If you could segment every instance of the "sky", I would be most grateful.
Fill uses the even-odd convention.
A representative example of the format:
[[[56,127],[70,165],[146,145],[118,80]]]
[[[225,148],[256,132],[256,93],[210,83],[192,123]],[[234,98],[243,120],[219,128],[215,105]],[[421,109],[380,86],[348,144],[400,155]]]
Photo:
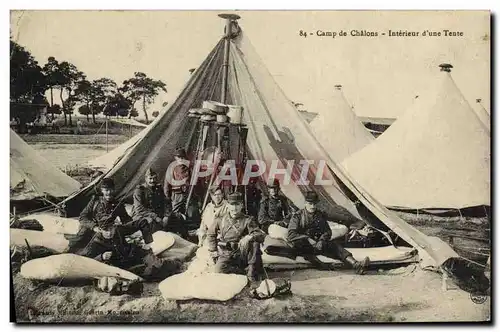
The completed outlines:
[[[428,94],[439,73],[438,65],[444,62],[453,64],[452,76],[468,101],[474,106],[475,98],[481,98],[485,107],[490,110],[490,17],[488,12],[481,11],[457,12],[312,11],[241,11],[239,23],[273,76],[291,100],[305,104],[305,108],[313,112],[315,103],[330,97],[336,84],[341,84],[346,97],[360,116],[397,117],[410,107],[415,95]],[[166,82],[168,93],[160,95],[149,111],[158,110],[164,101],[172,101],[189,77],[189,69],[199,65],[223,35],[224,21],[217,17],[218,11],[25,11],[11,13],[11,32],[15,39],[29,50],[42,66],[50,55],[59,60],[72,62],[91,79],[107,77],[120,83],[138,71],[144,72],[151,77]],[[389,37],[380,34],[389,30],[440,31],[444,29],[463,32],[463,37]],[[344,37],[318,37],[317,30],[337,32],[344,30],[348,35]],[[378,37],[350,36],[352,30],[378,32]],[[298,33],[302,30],[314,34],[303,37]]]

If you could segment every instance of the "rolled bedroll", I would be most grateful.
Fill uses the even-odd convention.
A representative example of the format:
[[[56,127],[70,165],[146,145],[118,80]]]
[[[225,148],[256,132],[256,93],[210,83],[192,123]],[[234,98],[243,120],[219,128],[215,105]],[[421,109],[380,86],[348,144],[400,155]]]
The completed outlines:
[[[77,234],[80,227],[80,224],[78,220],[74,218],[67,218],[61,217],[51,213],[39,213],[25,216],[20,220],[31,220],[33,219],[39,222],[42,226],[44,232],[64,234]]]
[[[62,253],[68,248],[69,242],[63,234],[54,233],[37,231],[21,229],[10,228],[10,246],[27,247],[26,243],[27,241],[30,247],[43,247],[51,250],[57,253]]]
[[[166,279],[159,284],[159,289],[164,299],[169,300],[186,300],[193,299],[219,301],[227,301],[231,299],[241,292],[248,282],[247,277],[243,275],[232,274],[206,273],[197,275],[189,273],[182,273],[170,277]]]
[[[171,247],[157,255],[159,257],[165,260],[176,260],[185,261],[189,259],[193,256],[196,251],[198,247],[193,243],[184,239],[175,233],[158,231],[154,233],[157,237],[161,236],[156,233],[163,233],[167,234],[174,239],[174,243]],[[161,235],[162,237],[166,235]]]
[[[370,257],[370,266],[377,266],[393,264],[413,263],[418,261],[417,251],[409,247],[401,247],[397,248],[393,246],[385,246],[387,247],[367,248],[345,248],[350,252],[356,260],[361,261],[366,257]],[[295,259],[281,256],[271,255],[267,254],[263,249],[262,258],[264,266],[274,269],[293,269],[306,268],[311,266],[310,262],[306,261],[303,257],[299,256]],[[341,267],[345,264],[340,260],[320,255],[317,256],[319,260],[325,263],[331,264],[335,267]]]
[[[67,281],[77,281],[93,279],[103,277],[114,277],[129,280],[143,280],[138,276],[125,270],[109,265],[100,262],[90,258],[67,253],[31,260],[23,264],[20,271],[21,276],[27,279],[51,282],[59,282],[63,279]]]

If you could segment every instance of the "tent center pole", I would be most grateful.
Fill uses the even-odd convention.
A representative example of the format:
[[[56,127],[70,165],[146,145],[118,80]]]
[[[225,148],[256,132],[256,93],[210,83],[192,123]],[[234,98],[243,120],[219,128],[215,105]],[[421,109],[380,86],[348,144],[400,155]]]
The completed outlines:
[[[221,103],[227,103],[227,84],[229,63],[230,41],[232,33],[232,26],[233,22],[240,18],[238,15],[232,14],[219,14],[218,16],[226,20],[225,32],[224,51],[224,56],[222,70],[222,78]]]

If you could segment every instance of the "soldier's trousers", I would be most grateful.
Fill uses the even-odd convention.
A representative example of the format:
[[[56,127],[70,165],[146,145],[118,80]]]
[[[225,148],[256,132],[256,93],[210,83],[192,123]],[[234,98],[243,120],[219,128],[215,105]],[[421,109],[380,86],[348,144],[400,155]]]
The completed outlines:
[[[82,250],[78,254],[101,261],[101,256],[104,252],[111,251],[112,255],[110,260],[104,262],[110,265],[118,267],[136,274],[147,280],[162,280],[176,272],[177,266],[161,259],[153,254],[152,251],[147,251],[136,245],[132,244],[123,244],[112,241],[103,241],[98,239],[94,239]]]
[[[172,192],[171,200],[172,204],[172,212],[174,213],[179,212],[185,214],[187,199],[188,193],[180,192]]]
[[[244,252],[242,252],[238,249],[230,251],[231,250],[223,250],[219,249],[219,256],[215,265],[215,272],[229,274],[231,273],[242,274],[246,272],[246,274],[250,280],[258,280],[259,274],[263,271],[262,254],[260,248],[260,244],[256,242],[252,242],[248,245],[248,249]]]
[[[348,257],[353,255],[348,251],[339,243],[335,241],[326,241],[324,246],[322,250],[319,250],[311,245],[306,239],[300,239],[292,242],[292,246],[296,251],[298,255],[302,255],[306,259],[310,260],[308,259],[312,256],[322,255],[331,258],[340,260],[344,263]]]
[[[144,218],[139,218],[132,222],[125,225],[128,235],[140,230],[143,236],[143,238],[146,244],[153,242],[153,238],[152,234],[158,231],[166,231],[166,225],[163,224],[163,222],[151,221],[153,222],[148,222],[148,219]]]

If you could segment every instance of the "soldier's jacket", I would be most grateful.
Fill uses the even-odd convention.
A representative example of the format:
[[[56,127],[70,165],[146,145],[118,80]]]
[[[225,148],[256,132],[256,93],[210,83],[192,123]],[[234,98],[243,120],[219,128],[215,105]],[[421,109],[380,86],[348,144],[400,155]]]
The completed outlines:
[[[133,196],[134,203],[132,213],[132,217],[134,220],[147,219],[156,219],[157,217],[162,218],[167,214],[167,207],[168,203],[162,187],[159,185],[152,187],[145,184],[140,184],[135,190]]]
[[[207,234],[208,251],[217,251],[217,242],[236,244],[246,235],[251,234],[256,242],[263,242],[266,235],[263,231],[260,230],[255,219],[245,214],[241,214],[238,216],[232,217],[227,213],[220,218],[217,218],[209,228]]]
[[[278,221],[282,221],[289,218],[290,216],[289,214],[295,210],[293,204],[284,196],[280,194],[276,197],[265,197],[261,200],[259,208],[258,219],[259,224],[265,224],[274,222]]]
[[[174,167],[171,177],[173,180],[180,181],[185,180],[184,184],[180,185],[175,185],[175,186],[170,183],[169,178],[170,174],[165,174],[164,187],[164,192],[165,196],[170,198],[173,192],[180,193],[186,193],[188,190],[190,182],[191,174],[190,168],[183,164],[181,164]]]
[[[326,216],[322,212],[317,210],[312,214],[303,209],[292,215],[288,227],[288,233],[287,240],[291,242],[308,237],[316,241],[322,240],[325,241],[331,240],[332,232],[327,222]]]
[[[91,200],[81,213],[79,217],[79,220],[82,225],[87,228],[92,229],[96,226],[108,231],[114,224],[118,217],[121,223],[125,224],[133,220],[128,214],[123,204],[116,201],[107,202],[102,196],[93,196]]]

